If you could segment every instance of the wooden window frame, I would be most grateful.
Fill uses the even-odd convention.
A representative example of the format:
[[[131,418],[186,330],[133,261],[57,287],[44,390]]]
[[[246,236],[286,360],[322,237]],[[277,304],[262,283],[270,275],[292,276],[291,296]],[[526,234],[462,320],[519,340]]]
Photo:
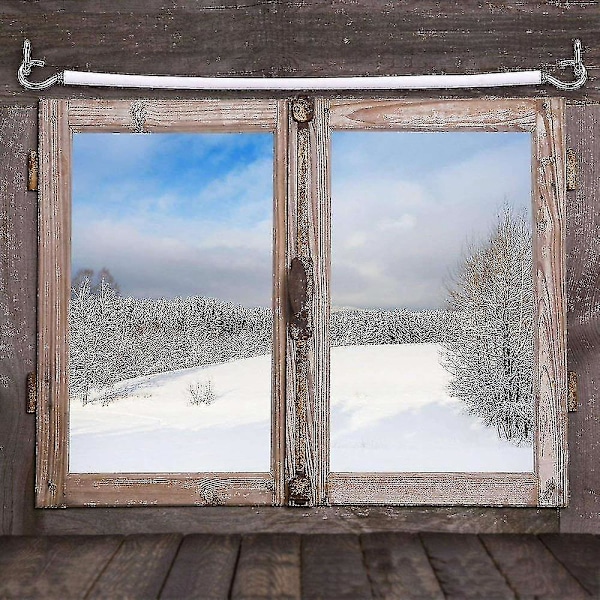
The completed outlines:
[[[282,444],[280,432],[284,402],[280,369],[272,368],[272,418],[271,471],[267,473],[139,473],[81,474],[68,472],[68,306],[70,294],[71,171],[72,135],[77,132],[188,132],[193,133],[270,132],[274,134],[274,159],[273,298],[279,298],[284,276],[282,256],[284,221],[285,176],[283,159],[287,108],[285,102],[273,100],[181,101],[41,100],[39,110],[39,158],[42,171],[39,192],[37,414],[36,459],[36,507],[92,506],[175,505],[275,505],[283,502]],[[274,306],[273,365],[281,364],[285,346],[285,333],[279,306]]]
[[[362,100],[332,100],[327,112],[330,130],[350,130],[530,132],[532,139],[532,190],[534,301],[536,307],[534,321],[534,394],[535,400],[534,472],[530,473],[330,473],[328,477],[329,500],[333,504],[354,504],[359,503],[409,505],[421,504],[450,505],[531,506],[547,507],[566,505],[568,496],[567,477],[567,427],[565,256],[565,142],[564,121],[565,103],[563,99],[471,99],[465,100],[383,100],[376,103]]]
[[[560,99],[398,100],[354,100],[300,97],[293,100],[214,100],[182,101],[42,100],[39,113],[39,156],[42,169],[39,196],[38,399],[36,449],[36,503],[38,507],[160,505],[284,505],[372,504],[407,505],[565,506],[567,501],[565,260],[564,253],[565,181],[564,101]],[[329,468],[329,366],[330,184],[329,161],[332,130],[517,131],[532,134],[532,193],[534,226],[535,358],[536,433],[534,443],[534,473],[330,473]],[[218,473],[68,474],[68,388],[67,373],[70,270],[71,134],[83,131],[141,131],[271,131],[275,134],[273,272],[272,467],[270,473]],[[311,334],[300,340],[292,334],[288,295],[295,284],[288,269],[296,257],[308,268],[311,292],[306,301]]]

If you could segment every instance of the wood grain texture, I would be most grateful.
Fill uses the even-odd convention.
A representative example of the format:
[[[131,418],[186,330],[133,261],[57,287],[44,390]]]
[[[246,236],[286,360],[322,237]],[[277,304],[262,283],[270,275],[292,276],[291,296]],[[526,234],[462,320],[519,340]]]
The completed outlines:
[[[304,598],[316,599],[348,599],[357,600],[370,599],[372,595],[359,541],[355,536],[342,534],[338,535],[320,535],[303,536],[302,545],[302,594]]]
[[[132,474],[68,474],[65,479],[65,487],[64,502],[70,506],[90,507],[103,506],[194,505],[198,506],[211,505],[271,505],[273,501],[273,481],[270,473],[261,474],[229,473],[191,474]]]
[[[458,131],[533,131],[536,123],[537,103],[531,100],[521,99],[474,100],[467,102],[456,100],[383,100],[374,104],[372,99],[366,100],[340,100],[331,100],[331,126],[336,129],[396,129],[406,131],[444,131],[450,129]]]
[[[238,563],[231,593],[231,598],[236,600],[268,598],[277,599],[301,599],[301,573],[300,536],[293,534],[270,534],[268,535],[252,535],[243,537]]]
[[[35,56],[48,59],[49,69],[39,71],[40,79],[57,67],[144,72],[241,75],[382,74],[453,72],[531,68],[543,64],[553,68],[557,59],[569,56],[572,37],[582,37],[586,64],[600,65],[600,41],[596,33],[600,9],[596,2],[458,3],[442,6],[429,0],[373,6],[372,2],[309,3],[261,1],[246,5],[217,6],[210,1],[108,0],[101,4],[87,0],[65,10],[62,1],[46,0],[42,6],[7,0],[0,9],[0,96],[21,105],[2,112],[2,133],[10,126],[13,148],[35,139],[34,111],[27,108],[41,93],[21,90],[14,75],[21,59],[22,37],[31,37]],[[160,531],[229,531],[296,530],[359,531],[384,529],[475,531],[555,531],[558,513],[551,509],[415,508],[345,507],[312,509],[298,513],[246,508],[167,508],[70,509],[66,511],[34,511],[32,498],[33,456],[33,424],[21,411],[20,377],[16,373],[16,388],[0,389],[2,399],[0,480],[3,497],[1,504],[3,531],[57,533]],[[569,106],[569,132],[579,137],[586,190],[569,195],[568,225],[569,361],[579,374],[580,412],[570,415],[571,508],[561,510],[563,530],[600,531],[598,463],[599,444],[597,326],[594,314],[597,292],[597,182],[598,106]],[[8,316],[34,331],[35,243],[25,241],[35,237],[34,193],[21,198],[19,186],[11,183],[18,174],[17,153],[0,143],[8,159],[1,160],[3,194],[0,200],[9,203],[7,221],[16,233],[19,289]],[[53,88],[44,97],[139,98],[137,91]],[[590,68],[590,80],[581,91],[564,95],[575,101],[600,99],[598,66]],[[406,92],[402,97],[414,98],[487,97],[489,90],[445,92]],[[494,97],[557,95],[553,88],[494,89]],[[33,360],[35,341],[25,335],[14,367],[25,372]],[[146,91],[145,98],[198,97],[195,93]],[[22,343],[10,335],[10,344]],[[13,202],[4,191],[17,195]]]
[[[537,484],[534,474],[504,473],[331,473],[329,477],[329,497],[331,502],[337,504],[351,504],[359,502],[369,504],[408,505],[426,504],[445,505],[536,506],[538,501]]]
[[[564,101],[560,99],[543,100],[537,114],[536,127],[533,139],[534,154],[532,168],[533,218],[534,222],[533,243],[534,299],[536,307],[534,315],[534,396],[536,400],[535,463],[539,489],[538,506],[565,506],[568,495],[567,470],[567,375],[566,350],[565,195],[566,155],[564,120]]]
[[[146,507],[120,508],[73,508],[61,511],[35,511],[35,532],[42,535],[73,533],[92,533],[97,534],[168,533],[174,531],[184,531],[189,533],[236,534],[268,532],[333,533],[392,531],[443,531],[476,533],[527,532],[531,533],[554,532],[558,531],[558,513],[555,509],[439,507],[347,506],[306,508],[264,507]]]
[[[328,325],[328,290],[327,267],[329,259],[329,194],[327,161],[329,133],[327,122],[328,100],[317,98],[314,105],[314,118],[308,123],[296,123],[290,114],[288,142],[289,177],[288,181],[287,252],[288,262],[297,255],[312,263],[313,274],[310,319],[312,334],[307,341],[299,343],[288,337],[286,361],[286,443],[288,450],[286,457],[287,479],[291,479],[303,466],[311,485],[311,504],[326,504],[326,480],[328,467],[329,411],[328,366],[329,362]],[[306,401],[299,403],[298,392],[306,386]],[[302,361],[296,360],[298,351],[302,354]]]
[[[66,10],[60,0],[51,0],[35,6],[15,0],[5,0],[0,11],[3,27],[0,39],[0,95],[5,98],[35,99],[39,92],[26,92],[19,87],[15,73],[20,62],[23,37],[31,38],[35,57],[45,58],[49,67],[31,75],[34,80],[65,68],[110,72],[206,75],[279,76],[321,75],[325,76],[460,73],[530,69],[544,66],[568,80],[572,74],[556,70],[556,60],[571,57],[573,38],[582,38],[585,60],[590,66],[590,80],[581,91],[569,94],[574,99],[598,99],[600,50],[597,32],[600,10],[596,2],[581,1],[549,3],[541,0],[515,3],[475,2],[436,3],[430,0],[375,5],[368,0],[309,2],[259,0],[249,3],[216,3],[212,0],[105,0],[101,6],[91,0],[84,0]],[[137,91],[55,88],[43,94],[55,97],[137,97]],[[437,97],[515,94],[498,89],[490,90],[439,92]],[[553,94],[553,87],[520,87],[519,95]],[[194,97],[194,93],[160,92],[162,97]],[[432,92],[405,93],[406,97],[434,97]]]
[[[366,567],[374,598],[427,598],[432,600],[445,598],[419,538],[416,534],[400,533],[377,533],[375,534],[363,534],[360,539]]]
[[[289,106],[287,101],[281,100],[277,104],[277,114],[274,145],[275,160],[274,177],[273,236],[273,333],[272,386],[272,430],[271,434],[272,464],[274,487],[274,503],[281,506],[285,503],[286,483],[285,463],[286,459],[285,441],[286,431],[286,361],[288,309],[286,246],[288,170],[287,166]]]
[[[600,537],[587,534],[545,534],[538,537],[552,554],[579,582],[594,598],[600,596]]]
[[[161,599],[179,600],[197,598],[204,598],[208,600],[228,600],[238,559],[241,537],[236,535],[220,536],[210,535],[192,535],[186,536],[180,547],[160,595]]]
[[[466,535],[459,538],[444,534],[424,533],[421,538],[434,571],[446,597],[459,599],[472,598],[515,598],[515,595],[504,578],[499,572],[478,537],[473,535]]]
[[[36,332],[35,311],[37,277],[36,272],[37,206],[36,193],[27,191],[27,152],[37,147],[37,110],[32,107],[0,105],[0,415],[0,534],[21,534],[31,530],[32,524],[35,416],[25,413],[23,401],[27,396],[26,381],[28,373],[35,371]]]
[[[36,470],[36,506],[53,507],[65,505],[65,483],[68,465],[68,386],[67,371],[68,349],[68,305],[70,294],[71,177],[71,143],[67,112],[67,102],[63,100],[40,101],[39,112],[39,157],[40,163],[38,257],[37,357]]]
[[[480,537],[496,566],[504,576],[512,589],[519,598],[566,598],[573,600],[589,598],[589,594],[567,570],[559,563],[548,549],[534,536],[517,535],[501,536],[484,535]]]
[[[332,536],[295,536],[277,534],[242,537],[246,547],[246,560],[239,556],[240,536],[187,536],[172,560],[174,535],[127,538],[98,536],[34,537],[0,536],[0,597],[8,598],[82,598],[99,593],[98,586],[105,586],[102,594],[111,598],[268,598],[413,598],[428,599],[444,597],[430,561],[437,565],[439,575],[449,592],[448,597],[509,598],[513,590],[521,598],[571,599],[581,597],[583,590],[537,536],[487,536],[488,553],[475,536],[435,534],[429,541],[429,557],[418,536],[379,534]],[[565,542],[564,548],[577,547],[579,555],[592,548],[592,541],[600,542],[600,536],[564,535],[553,537],[552,544]],[[598,580],[597,553],[592,553],[592,559],[577,565],[579,580],[590,582]],[[300,543],[308,550],[304,589],[300,591]],[[512,589],[507,592],[507,579]]]
[[[138,131],[151,132],[168,130],[172,132],[199,130],[207,132],[250,131],[274,131],[277,115],[277,101],[244,99],[236,100],[222,100],[217,103],[213,100],[182,100],[177,102],[145,99],[135,101],[95,100],[70,100],[68,104],[68,117],[69,127],[74,131],[116,131],[127,132]]]
[[[600,193],[599,177],[600,161],[600,105],[568,106],[567,111],[567,144],[577,155],[579,170],[579,185],[578,190],[567,192],[567,315],[569,335],[568,361],[569,369],[577,374],[578,390],[578,411],[569,415],[569,435],[570,459],[569,474],[570,496],[569,506],[561,512],[561,532],[600,533],[600,402],[600,286],[600,246],[598,242]]]
[[[74,536],[61,537],[42,537],[33,539],[25,537],[3,538],[0,544],[0,596],[4,598],[83,598],[119,547],[122,538],[115,536],[82,537]]]
[[[142,599],[158,597],[181,542],[181,535],[175,534],[166,534],[162,535],[133,535],[124,539],[119,548],[87,594],[86,598],[103,598],[110,599],[117,598]]]

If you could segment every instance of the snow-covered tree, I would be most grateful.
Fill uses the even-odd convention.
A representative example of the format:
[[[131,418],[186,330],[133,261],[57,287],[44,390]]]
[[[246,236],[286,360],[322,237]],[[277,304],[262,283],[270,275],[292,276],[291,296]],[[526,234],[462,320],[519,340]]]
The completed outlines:
[[[449,394],[465,402],[468,412],[481,418],[486,425],[496,429],[500,437],[519,443],[532,441],[534,414],[533,389],[533,321],[534,309],[532,267],[532,242],[530,225],[525,217],[516,215],[507,209],[499,217],[489,239],[469,248],[449,288],[449,307],[457,313],[453,335],[443,343],[443,362],[450,375]]]
[[[100,291],[102,285],[106,284],[118,295],[120,292],[120,288],[118,284],[108,268],[104,267],[98,271],[96,274],[93,269],[87,268],[80,269],[73,275],[71,283],[72,296],[76,294],[77,292],[86,281],[92,294],[97,295]]]

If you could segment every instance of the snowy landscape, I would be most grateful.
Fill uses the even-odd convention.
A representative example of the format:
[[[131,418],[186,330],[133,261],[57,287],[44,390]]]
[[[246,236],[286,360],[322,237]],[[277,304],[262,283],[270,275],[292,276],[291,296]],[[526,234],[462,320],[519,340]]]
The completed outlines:
[[[337,132],[332,133],[332,245],[330,342],[331,346],[331,469],[335,472],[529,472],[533,470],[533,302],[530,200],[530,134],[467,133]],[[273,134],[75,134],[74,141],[72,288],[69,314],[70,472],[268,472],[271,466],[272,276]]]
[[[126,396],[110,404],[72,402],[71,407],[70,472],[162,472],[233,471],[268,472],[270,468],[270,354],[223,364],[186,369],[128,380],[115,385],[117,390],[127,390]],[[532,471],[533,457],[531,447],[518,447],[500,438],[476,418],[465,414],[459,402],[447,394],[448,375],[439,364],[439,344],[420,344],[353,346],[332,348],[332,397],[338,399],[332,407],[331,467],[333,471]],[[191,404],[190,385],[211,381],[216,397],[211,404]]]

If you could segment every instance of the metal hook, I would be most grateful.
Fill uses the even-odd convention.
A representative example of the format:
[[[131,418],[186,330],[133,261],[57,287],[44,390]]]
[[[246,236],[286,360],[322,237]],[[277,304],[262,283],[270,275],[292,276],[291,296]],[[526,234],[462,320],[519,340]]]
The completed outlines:
[[[45,61],[31,58],[31,42],[26,38],[23,43],[23,60],[17,72],[17,77],[20,84],[25,88],[29,90],[40,90],[47,89],[56,84],[63,83],[63,78],[60,72],[41,82],[30,82],[27,78],[31,73],[32,67],[45,67]]]
[[[559,61],[559,68],[565,68],[572,67],[576,79],[572,82],[564,82],[542,71],[542,82],[549,83],[561,90],[567,91],[576,90],[582,87],[587,80],[587,70],[582,60],[582,49],[580,39],[575,39],[573,44],[574,48],[574,55],[573,59],[567,59]]]

